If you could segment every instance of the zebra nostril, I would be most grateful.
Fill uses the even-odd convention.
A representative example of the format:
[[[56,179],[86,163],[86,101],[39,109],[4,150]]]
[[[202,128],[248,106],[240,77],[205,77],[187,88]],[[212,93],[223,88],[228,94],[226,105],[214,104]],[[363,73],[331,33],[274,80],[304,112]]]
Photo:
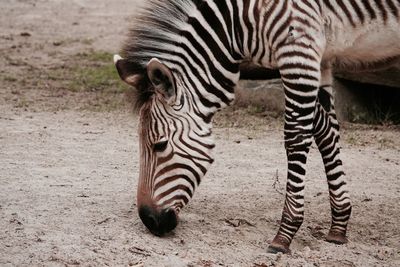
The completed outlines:
[[[152,209],[147,206],[143,206],[139,208],[139,216],[141,219],[144,225],[153,233],[157,235],[158,225],[157,219]]]
[[[161,212],[160,221],[160,227],[163,233],[167,233],[171,231],[176,228],[177,224],[178,224],[178,220],[176,212],[172,209],[167,209],[169,210],[164,210]]]

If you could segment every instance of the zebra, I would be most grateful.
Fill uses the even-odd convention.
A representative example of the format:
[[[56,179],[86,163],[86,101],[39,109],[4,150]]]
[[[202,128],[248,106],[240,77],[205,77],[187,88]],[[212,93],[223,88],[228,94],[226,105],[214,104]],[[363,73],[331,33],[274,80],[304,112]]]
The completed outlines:
[[[149,0],[147,5],[141,11],[123,46],[121,56],[115,54],[114,61],[121,79],[136,89],[135,105],[139,114],[139,129],[140,165],[137,198],[139,217],[152,234],[161,236],[176,228],[179,213],[189,201],[214,160],[212,152],[215,145],[212,134],[212,121],[215,113],[232,103],[234,99],[234,89],[240,77],[240,64],[244,62],[279,71],[285,92],[284,141],[288,164],[286,194],[279,230],[268,247],[269,253],[290,252],[290,245],[304,218],[304,193],[307,155],[314,140],[322,156],[329,189],[331,210],[331,226],[325,240],[338,244],[347,243],[347,228],[352,209],[347,182],[340,157],[339,126],[335,111],[332,87],[332,69],[367,69],[381,67],[398,61],[400,57],[400,0],[286,0],[177,0],[173,1]]]

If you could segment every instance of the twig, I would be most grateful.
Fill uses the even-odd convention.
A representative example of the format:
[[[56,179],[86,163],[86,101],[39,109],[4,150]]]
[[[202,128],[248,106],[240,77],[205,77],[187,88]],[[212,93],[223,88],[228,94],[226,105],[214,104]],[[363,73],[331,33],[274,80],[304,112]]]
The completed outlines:
[[[281,186],[279,179],[278,170],[276,170],[275,178],[273,183],[272,186],[276,192],[277,192],[282,195],[284,195],[278,187],[282,187]]]
[[[243,219],[225,219],[224,221],[229,225],[236,228],[237,227],[241,226],[241,225],[245,224],[249,226],[255,227],[255,224],[248,221],[249,220]]]
[[[96,223],[99,225],[100,225],[109,221],[110,219],[111,221],[111,217],[109,217],[99,222]]]
[[[0,117],[0,119],[4,120],[13,121],[16,119],[4,117]]]
[[[137,254],[145,256],[151,256],[151,254],[147,251],[144,249],[134,246],[135,247],[132,247],[128,249],[129,251],[130,252],[134,254]]]
[[[87,131],[82,134],[85,134],[98,135],[106,133],[103,131],[95,132],[91,131]]]

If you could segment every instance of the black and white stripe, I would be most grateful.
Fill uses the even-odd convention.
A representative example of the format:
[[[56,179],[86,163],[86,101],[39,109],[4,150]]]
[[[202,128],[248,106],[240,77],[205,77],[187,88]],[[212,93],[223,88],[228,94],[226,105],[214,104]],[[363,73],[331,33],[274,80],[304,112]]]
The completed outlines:
[[[172,1],[150,0],[149,5],[142,11],[123,49],[125,60],[119,67],[120,75],[129,83],[137,87],[141,96],[140,109],[140,133],[141,161],[138,200],[159,208],[180,210],[188,202],[213,160],[211,154],[214,145],[211,134],[211,119],[216,112],[234,100],[234,88],[240,76],[239,64],[246,60],[265,67],[279,69],[285,92],[285,144],[288,161],[288,174],[286,198],[280,228],[270,247],[271,251],[288,251],[293,237],[302,223],[304,211],[304,186],[306,161],[311,143],[315,140],[322,155],[328,181],[332,214],[332,225],[326,240],[338,243],[346,243],[346,228],[352,210],[340,157],[339,128],[332,99],[332,67],[354,66],[361,68],[400,58],[400,1],[396,0],[282,0],[278,1],[266,0],[180,0]],[[152,86],[146,73],[147,64],[153,59],[158,60],[171,71],[175,90],[173,99],[166,101]],[[131,76],[127,76],[122,65],[130,66]]]

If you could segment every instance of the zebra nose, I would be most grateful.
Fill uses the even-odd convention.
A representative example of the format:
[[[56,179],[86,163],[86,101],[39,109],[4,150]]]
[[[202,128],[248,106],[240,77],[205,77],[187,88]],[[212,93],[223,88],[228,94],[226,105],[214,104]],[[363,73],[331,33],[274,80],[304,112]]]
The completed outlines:
[[[149,230],[153,234],[157,236],[162,236],[167,233],[171,231],[176,227],[178,222],[176,214],[174,210],[170,209],[159,212],[156,210],[147,206],[141,206],[139,209],[139,216],[144,224]]]

